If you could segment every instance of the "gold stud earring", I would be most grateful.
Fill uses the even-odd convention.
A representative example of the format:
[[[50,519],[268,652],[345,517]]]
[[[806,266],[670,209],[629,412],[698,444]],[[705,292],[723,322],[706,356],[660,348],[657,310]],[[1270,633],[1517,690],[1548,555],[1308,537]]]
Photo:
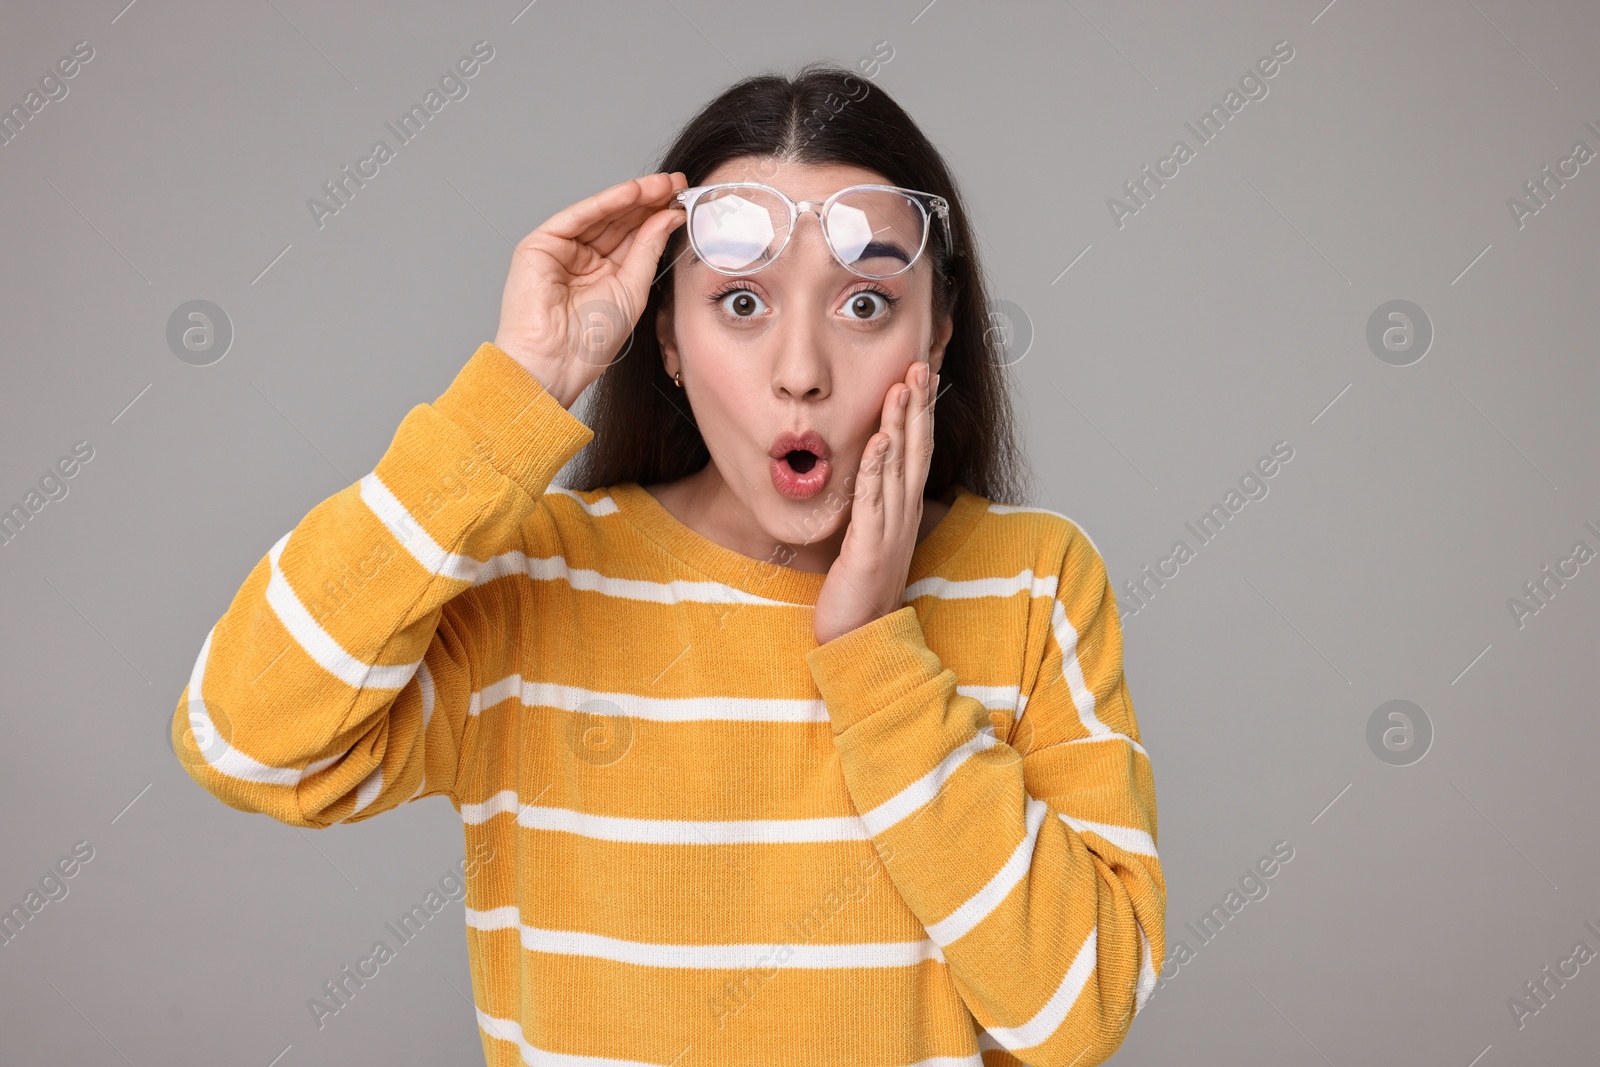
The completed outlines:
[[[678,388],[682,389],[681,376],[681,372],[675,372],[674,377],[674,383]]]

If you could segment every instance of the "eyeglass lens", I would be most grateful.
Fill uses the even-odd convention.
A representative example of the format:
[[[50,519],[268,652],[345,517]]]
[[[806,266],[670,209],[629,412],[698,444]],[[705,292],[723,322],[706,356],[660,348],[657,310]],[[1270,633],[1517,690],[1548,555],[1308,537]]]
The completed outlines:
[[[840,261],[857,274],[881,279],[904,272],[916,261],[925,242],[928,216],[918,201],[903,194],[885,190],[861,189],[848,191],[831,205],[823,225],[824,234]],[[773,262],[786,245],[789,235],[789,207],[781,197],[766,189],[738,187],[710,190],[699,198],[688,227],[697,253],[712,267],[728,273],[751,273]]]

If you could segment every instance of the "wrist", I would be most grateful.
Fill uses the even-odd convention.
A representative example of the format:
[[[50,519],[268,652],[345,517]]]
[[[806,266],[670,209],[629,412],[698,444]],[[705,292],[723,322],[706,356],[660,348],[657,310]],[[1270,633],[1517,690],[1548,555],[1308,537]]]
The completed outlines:
[[[459,426],[472,450],[537,499],[557,472],[593,437],[593,431],[560,405],[556,396],[544,390],[538,380],[495,344],[484,341],[449,386],[433,403],[435,410]]]
[[[583,385],[575,385],[567,381],[560,361],[528,354],[518,346],[507,341],[497,334],[493,344],[537,381],[542,389],[559,402],[562,407],[569,410],[583,390]]]

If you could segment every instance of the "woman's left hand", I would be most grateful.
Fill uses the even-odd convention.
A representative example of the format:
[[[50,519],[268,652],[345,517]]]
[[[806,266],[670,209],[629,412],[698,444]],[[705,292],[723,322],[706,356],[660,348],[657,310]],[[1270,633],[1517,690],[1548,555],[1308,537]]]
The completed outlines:
[[[814,634],[820,645],[902,608],[905,585],[923,516],[923,493],[934,447],[933,408],[939,382],[926,361],[913,362],[904,380],[893,385],[886,393],[878,432],[867,443],[855,481],[850,518],[840,554],[829,569],[815,607]]]

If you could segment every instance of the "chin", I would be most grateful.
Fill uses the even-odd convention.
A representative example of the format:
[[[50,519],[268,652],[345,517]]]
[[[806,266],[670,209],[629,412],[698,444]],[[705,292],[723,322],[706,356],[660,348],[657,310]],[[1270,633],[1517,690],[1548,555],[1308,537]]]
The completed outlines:
[[[781,493],[769,482],[763,488],[762,527],[776,540],[792,544],[809,544],[825,540],[836,533],[848,520],[850,499],[832,484],[832,479],[818,493],[808,499],[796,500]]]

